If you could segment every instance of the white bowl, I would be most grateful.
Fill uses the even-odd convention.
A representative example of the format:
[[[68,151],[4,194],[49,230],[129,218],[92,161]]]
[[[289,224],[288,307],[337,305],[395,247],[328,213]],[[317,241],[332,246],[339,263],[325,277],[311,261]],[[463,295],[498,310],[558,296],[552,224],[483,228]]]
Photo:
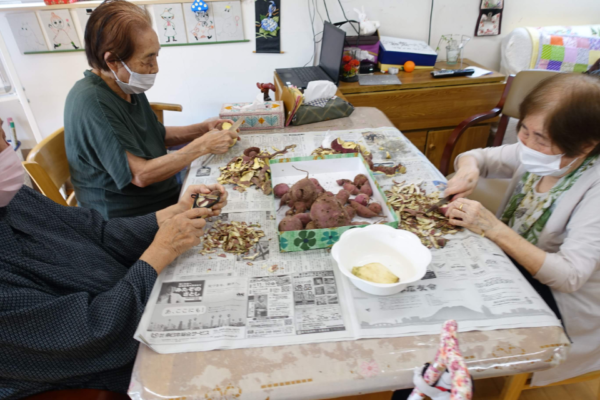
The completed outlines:
[[[370,294],[384,296],[399,293],[409,284],[421,280],[425,275],[432,258],[430,250],[424,246],[416,235],[408,231],[395,229],[385,225],[371,225],[366,227],[351,229],[343,233],[339,240],[332,248],[331,254],[336,262],[339,269],[358,289]],[[353,267],[361,266],[374,262],[378,262],[386,266],[392,273],[400,278],[399,283],[389,284],[381,284],[370,282],[354,276],[351,272]]]

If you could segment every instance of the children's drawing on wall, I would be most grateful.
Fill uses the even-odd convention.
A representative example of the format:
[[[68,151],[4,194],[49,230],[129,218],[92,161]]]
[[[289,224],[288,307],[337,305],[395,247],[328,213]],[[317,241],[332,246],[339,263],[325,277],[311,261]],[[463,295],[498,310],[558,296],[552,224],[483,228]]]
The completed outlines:
[[[79,39],[74,27],[69,11],[65,9],[66,10],[44,11],[40,11],[40,15],[45,30],[48,36],[52,50],[70,50],[79,49],[81,46]]]
[[[78,26],[80,35],[79,35],[83,44],[84,44],[84,40],[85,30],[89,19],[91,15],[94,10],[94,8],[77,8],[73,10],[75,10],[79,24]]]
[[[192,3],[183,3],[185,19],[187,31],[188,42],[192,43],[205,42],[216,42],[216,38],[215,25],[212,10],[212,4],[211,7],[206,6],[206,3],[202,3],[205,7],[200,6],[199,2]]]
[[[221,2],[211,2],[210,5],[213,11],[217,41],[225,41],[244,40],[244,34],[243,30],[241,6],[240,1],[223,1]]]
[[[42,31],[39,25],[38,21],[34,12],[8,14],[7,16],[8,22],[18,47],[21,53],[40,51],[47,51],[48,48],[44,39]]]
[[[174,3],[170,4],[160,4],[154,5],[154,9],[157,32],[159,39],[159,43],[168,45],[171,44],[187,43],[185,31],[186,30],[183,12],[181,4]]]
[[[256,51],[258,53],[280,53],[280,31],[281,27],[280,10],[280,0],[255,0],[255,13],[256,19],[255,23]]]

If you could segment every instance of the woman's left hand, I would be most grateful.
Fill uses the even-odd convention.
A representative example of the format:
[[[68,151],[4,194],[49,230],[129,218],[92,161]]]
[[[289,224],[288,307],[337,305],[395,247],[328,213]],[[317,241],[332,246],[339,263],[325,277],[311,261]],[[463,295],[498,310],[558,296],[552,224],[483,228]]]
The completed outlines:
[[[208,194],[215,190],[222,192],[218,203],[211,207],[212,213],[210,216],[218,216],[227,203],[228,194],[225,188],[219,184],[214,184],[204,185],[190,185],[180,199],[176,205],[180,212],[184,212],[192,208],[194,201],[193,194]]]
[[[447,209],[446,214],[451,224],[467,228],[477,234],[484,234],[490,238],[496,230],[504,224],[491,212],[484,207],[479,202],[463,198],[459,198],[450,204]]]

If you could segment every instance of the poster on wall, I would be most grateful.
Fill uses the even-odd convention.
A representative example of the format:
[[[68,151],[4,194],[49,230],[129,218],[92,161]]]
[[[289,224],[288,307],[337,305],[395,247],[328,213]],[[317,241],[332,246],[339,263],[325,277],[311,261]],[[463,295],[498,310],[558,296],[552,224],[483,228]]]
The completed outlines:
[[[176,3],[171,3],[167,4],[154,4],[154,11],[158,37],[161,44],[165,45],[174,44],[187,43],[186,27],[184,19],[182,4]]]
[[[183,12],[185,20],[187,37],[188,43],[216,42],[216,37],[215,26],[213,14],[213,8],[211,4],[206,11],[199,10],[194,12],[192,9],[192,3],[183,3]]]
[[[40,51],[47,51],[48,48],[36,16],[34,12],[28,12],[24,13],[7,14],[7,19],[14,38],[21,53]]]
[[[281,24],[280,9],[280,4],[281,0],[255,0],[255,13],[256,19],[255,24],[256,46],[256,53],[280,53],[280,28]]]
[[[480,11],[475,30],[475,36],[493,36],[500,35],[501,31],[501,26],[504,3],[504,0],[481,0]]]
[[[80,49],[81,45],[70,14],[68,9],[64,9],[62,10],[40,11],[40,17],[42,21],[42,25],[50,41],[50,49],[55,51]]]
[[[209,9],[212,9],[215,23],[216,38],[217,42],[244,40],[244,34],[242,18],[242,10],[240,1],[225,1],[209,2]]]
[[[75,11],[76,12],[79,23],[78,27],[80,32],[80,36],[82,44],[84,45],[85,31],[87,24],[92,12],[93,12],[95,8],[87,7],[85,8],[76,8]]]

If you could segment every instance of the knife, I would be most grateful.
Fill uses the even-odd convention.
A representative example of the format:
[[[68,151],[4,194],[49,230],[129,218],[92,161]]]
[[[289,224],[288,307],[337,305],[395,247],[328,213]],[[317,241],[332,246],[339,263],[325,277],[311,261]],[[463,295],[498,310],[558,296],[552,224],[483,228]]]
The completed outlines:
[[[443,198],[433,205],[426,210],[426,213],[433,211],[448,203],[452,197],[454,195],[451,195]]]
[[[230,131],[237,132],[237,129],[243,124],[244,120],[245,119],[240,117],[228,130]],[[210,154],[201,164],[201,168],[204,167],[214,158],[215,154]]]

